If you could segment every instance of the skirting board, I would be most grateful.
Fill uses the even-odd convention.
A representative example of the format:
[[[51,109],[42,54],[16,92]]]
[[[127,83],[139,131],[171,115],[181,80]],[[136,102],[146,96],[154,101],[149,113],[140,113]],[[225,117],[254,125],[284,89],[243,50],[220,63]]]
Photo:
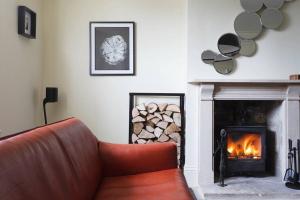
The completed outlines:
[[[189,187],[193,188],[195,187],[199,187],[198,180],[198,168],[194,166],[185,166],[184,169],[184,174],[187,181]]]

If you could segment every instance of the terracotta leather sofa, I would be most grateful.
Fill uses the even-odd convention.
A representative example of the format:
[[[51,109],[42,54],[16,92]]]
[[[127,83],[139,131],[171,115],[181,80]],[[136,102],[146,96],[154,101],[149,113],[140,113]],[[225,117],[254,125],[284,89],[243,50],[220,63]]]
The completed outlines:
[[[182,200],[193,199],[190,193],[181,170],[177,168],[176,151],[176,146],[171,143],[141,145],[111,144],[98,141],[88,128],[81,122],[75,118],[71,118],[60,122],[28,131],[0,141],[0,200],[93,200],[119,200],[117,199],[130,200],[155,200]]]

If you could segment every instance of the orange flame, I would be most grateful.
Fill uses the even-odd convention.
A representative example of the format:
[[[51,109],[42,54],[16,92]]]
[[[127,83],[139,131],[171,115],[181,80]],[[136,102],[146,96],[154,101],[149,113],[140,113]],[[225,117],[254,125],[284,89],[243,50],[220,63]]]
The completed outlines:
[[[251,133],[247,133],[241,137],[237,140],[233,140],[233,138],[229,134],[227,141],[227,150],[229,154],[228,158],[231,159],[261,159],[261,138],[259,134]]]

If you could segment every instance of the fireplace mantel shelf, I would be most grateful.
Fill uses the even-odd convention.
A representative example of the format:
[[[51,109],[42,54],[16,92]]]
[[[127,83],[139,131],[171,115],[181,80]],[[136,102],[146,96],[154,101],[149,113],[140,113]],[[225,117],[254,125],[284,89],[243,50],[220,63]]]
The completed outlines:
[[[195,85],[202,84],[207,84],[211,83],[218,84],[232,84],[236,83],[243,84],[300,84],[300,80],[289,80],[281,79],[275,80],[255,79],[196,79],[192,81],[187,82],[191,84],[197,84]]]
[[[200,100],[263,100],[289,100],[300,101],[300,80],[268,80],[252,79],[254,80],[246,79],[201,79],[188,82],[194,85],[199,86],[200,90]]]

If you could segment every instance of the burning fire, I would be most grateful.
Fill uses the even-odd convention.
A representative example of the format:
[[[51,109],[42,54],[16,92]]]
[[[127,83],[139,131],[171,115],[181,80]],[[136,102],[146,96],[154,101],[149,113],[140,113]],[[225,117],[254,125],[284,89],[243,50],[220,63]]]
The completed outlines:
[[[261,138],[259,134],[252,133],[248,133],[240,137],[236,140],[235,140],[231,137],[231,133],[228,137],[227,142],[227,150],[229,154],[228,158],[231,159],[261,159]]]

